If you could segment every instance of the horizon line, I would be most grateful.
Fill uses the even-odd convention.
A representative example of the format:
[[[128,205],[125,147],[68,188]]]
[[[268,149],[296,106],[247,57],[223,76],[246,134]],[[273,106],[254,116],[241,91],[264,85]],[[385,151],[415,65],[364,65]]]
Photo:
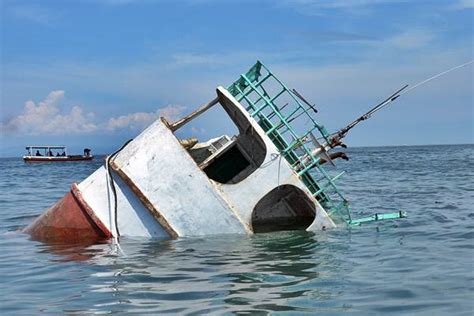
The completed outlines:
[[[388,147],[419,147],[440,146],[462,146],[462,145],[466,146],[466,145],[470,146],[474,145],[474,142],[470,143],[463,143],[441,144],[411,144],[389,145],[375,145],[355,146],[351,146],[346,149],[357,148],[367,148]],[[17,158],[21,156],[4,156],[0,155],[0,159]],[[109,154],[100,153],[93,155],[96,156],[106,156]]]

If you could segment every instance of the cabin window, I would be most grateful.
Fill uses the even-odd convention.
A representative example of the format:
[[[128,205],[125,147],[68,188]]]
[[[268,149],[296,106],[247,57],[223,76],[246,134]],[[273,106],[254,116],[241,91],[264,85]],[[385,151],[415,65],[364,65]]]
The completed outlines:
[[[245,157],[236,145],[233,145],[232,147],[210,164],[202,170],[207,174],[209,178],[221,183],[229,183],[235,177],[246,169],[251,167],[251,163]]]
[[[233,98],[229,98],[218,91],[218,97],[217,102],[198,118],[192,123],[195,125],[206,126],[212,126],[212,130],[217,136],[205,141],[200,141],[196,144],[189,146],[189,141],[181,142],[188,144],[185,147],[198,166],[211,179],[217,182],[225,184],[234,184],[239,182],[246,178],[261,166],[266,157],[266,146],[261,138],[250,123],[246,114],[241,111]],[[200,129],[185,127],[191,121],[191,119],[178,127],[185,126],[181,131],[177,134],[179,138],[185,138],[191,136],[195,137],[192,132]],[[182,133],[187,130],[188,136]]]
[[[261,233],[274,231],[295,230],[305,230],[311,225],[315,218],[315,205],[302,190],[292,185],[282,185],[267,193],[257,204],[252,213],[251,223],[254,233]]]

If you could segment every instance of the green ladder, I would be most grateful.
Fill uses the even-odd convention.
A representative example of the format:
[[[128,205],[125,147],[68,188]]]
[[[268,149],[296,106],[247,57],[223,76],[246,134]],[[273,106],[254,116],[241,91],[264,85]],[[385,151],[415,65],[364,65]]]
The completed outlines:
[[[310,140],[311,134],[315,135],[323,143],[330,143],[328,131],[321,125],[316,122],[312,115],[314,108],[303,105],[293,91],[289,90],[265,65],[259,61],[231,85],[227,89],[246,109],[250,116],[255,119],[278,149],[281,156],[285,158],[292,168],[298,175],[311,193],[325,209],[336,222],[340,219],[347,223],[352,221],[349,208],[349,204],[337,187],[334,182],[344,173],[331,177],[321,165],[322,161],[316,147]]]
[[[321,152],[319,147],[311,141],[311,137],[319,138],[323,145],[330,144],[330,134],[324,127],[316,122],[311,114],[315,109],[307,103],[307,108],[301,104],[299,97],[285,86],[265,65],[258,61],[257,63],[231,85],[227,89],[246,109],[249,114],[255,119],[275,145],[281,156],[285,158],[293,170],[300,178],[311,193],[324,208],[336,223],[342,222],[352,226],[358,226],[365,223],[388,219],[406,218],[406,213],[402,211],[384,214],[375,214],[368,217],[352,220],[349,204],[334,182],[341,177],[344,172],[333,177],[322,167]]]

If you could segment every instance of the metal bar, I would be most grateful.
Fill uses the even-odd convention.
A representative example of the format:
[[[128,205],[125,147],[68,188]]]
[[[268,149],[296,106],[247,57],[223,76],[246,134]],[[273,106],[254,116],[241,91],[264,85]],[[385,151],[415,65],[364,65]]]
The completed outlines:
[[[277,115],[284,124],[287,125],[285,118],[274,108],[273,104],[269,103],[269,100],[266,99],[259,90],[255,88],[255,87],[252,83],[245,75],[241,75],[242,79],[243,77],[247,82],[265,101],[272,109]],[[297,138],[297,135],[293,132],[295,131],[290,130],[290,131],[294,137],[295,138]],[[277,79],[276,76],[275,79]]]
[[[240,95],[238,101],[241,102],[239,101],[253,91],[255,90],[251,89],[250,89],[245,92],[241,90],[238,86],[239,85],[235,85],[235,88],[242,94]],[[255,87],[258,87],[266,80],[272,75],[269,73],[260,81],[257,80],[257,84],[255,84]],[[259,102],[262,98],[259,98],[255,103]]]
[[[269,78],[273,76],[270,72],[268,74],[259,81],[257,79],[257,84],[255,84],[255,87],[258,87]]]
[[[330,184],[335,190],[336,194],[340,197],[345,200],[343,196],[340,192],[336,185],[333,182],[326,172],[325,172],[323,168],[317,164],[315,164],[316,167],[320,173],[324,175],[324,177],[326,177]]]
[[[264,119],[265,120],[271,125],[272,125],[272,123],[263,113],[259,113],[255,112],[250,115],[253,117],[254,117],[254,114],[258,114],[258,116],[260,120]],[[253,102],[245,95],[243,95],[243,97],[247,102],[249,105],[250,103],[249,107],[255,108]],[[238,87],[236,87],[239,92],[242,90]]]
[[[203,105],[195,111],[191,113],[183,118],[170,125],[170,130],[175,131],[190,121],[209,109],[219,102],[219,100],[217,96],[216,98],[207,103]]]
[[[283,150],[285,153],[290,151],[291,150],[304,146],[304,144],[306,137],[310,134],[311,130],[309,131],[301,137],[298,138],[293,141],[287,148]],[[302,146],[295,147],[295,146],[299,144]]]
[[[383,220],[394,219],[406,218],[407,217],[407,213],[403,211],[399,211],[399,212],[388,213],[384,213],[380,214],[377,213],[371,216],[353,220],[348,221],[348,224],[354,226],[358,226],[364,223],[366,223]]]
[[[281,111],[290,103],[287,103],[283,105],[279,110],[280,111]],[[274,118],[272,117],[276,115],[275,113],[271,113],[268,117],[269,119]]]
[[[329,182],[325,186],[318,188],[320,189],[313,194],[313,195],[317,195],[321,193],[326,191],[327,188],[331,187],[332,182],[334,182],[335,181],[345,173],[345,171],[342,172],[333,178],[331,179],[326,178]],[[338,190],[337,189],[335,186],[336,185],[332,185],[334,189]]]
[[[248,104],[247,110],[251,116],[260,118],[260,124],[278,148],[282,156],[290,163],[291,167],[302,180],[314,196],[330,210],[350,219],[349,208],[345,199],[334,183],[343,173],[338,175],[332,179],[329,176],[319,164],[320,158],[317,151],[304,142],[305,137],[317,129],[328,145],[330,135],[324,127],[316,122],[312,116],[311,108],[305,108],[298,95],[291,91],[264,65],[260,63],[263,68],[269,74],[262,76],[263,80],[258,80],[251,71],[241,75],[232,87],[233,92]],[[290,124],[296,119],[303,114],[314,124],[301,138]],[[286,91],[292,99],[289,115],[284,115],[274,102]],[[268,95],[262,82],[272,77],[276,80],[276,85],[281,87],[274,96]],[[320,180],[316,181],[308,170],[313,168],[322,176]],[[249,97],[253,92],[257,94],[256,102],[251,101]],[[267,116],[263,114],[268,106],[272,110]],[[324,193],[330,188],[331,195]],[[240,87],[244,87],[245,94]],[[259,105],[263,100],[264,104]],[[288,105],[285,104],[282,109]],[[343,208],[345,212],[341,213]],[[275,120],[273,123],[270,119]],[[320,186],[324,183],[324,187]]]
[[[288,91],[290,95],[300,107],[302,107],[301,103],[300,103],[295,95],[288,89],[284,83],[280,81],[277,77],[272,74],[273,78],[283,87]],[[328,135],[322,132],[320,125],[309,115],[308,116],[309,118],[318,129],[327,142],[329,142],[329,140],[327,138]],[[262,63],[260,63],[263,68],[268,72],[271,73],[271,71]]]
[[[253,102],[248,98],[246,94],[244,94],[242,90],[237,86],[236,85],[236,89],[241,93],[242,99],[240,100],[245,99],[249,105],[248,109],[249,108],[253,108],[251,109],[255,110]]]

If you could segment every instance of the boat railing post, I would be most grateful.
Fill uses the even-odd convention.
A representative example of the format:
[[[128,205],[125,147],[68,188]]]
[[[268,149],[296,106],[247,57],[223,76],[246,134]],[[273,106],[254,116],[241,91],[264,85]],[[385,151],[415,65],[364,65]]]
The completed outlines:
[[[175,131],[190,121],[209,109],[213,106],[218,103],[219,100],[217,96],[216,98],[209,102],[203,105],[195,111],[191,113],[183,118],[175,122],[170,125],[170,130]]]

